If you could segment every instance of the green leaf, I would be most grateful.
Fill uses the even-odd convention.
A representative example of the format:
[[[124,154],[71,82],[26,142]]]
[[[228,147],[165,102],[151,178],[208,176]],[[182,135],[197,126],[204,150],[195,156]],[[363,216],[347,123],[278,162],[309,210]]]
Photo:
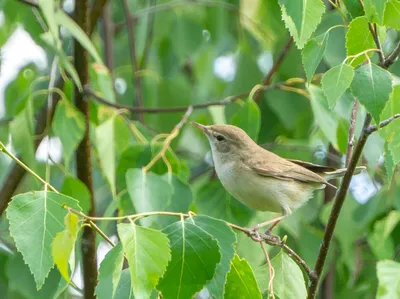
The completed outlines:
[[[400,221],[400,212],[398,211],[392,211],[391,210],[385,219],[384,227],[384,231],[382,237],[384,239],[388,238],[395,228]]]
[[[306,285],[302,271],[296,263],[285,253],[281,250],[271,261],[275,274],[273,282],[274,293],[281,299],[286,299],[297,298],[301,299],[307,297]],[[256,277],[261,291],[264,291],[268,289],[269,277],[268,265],[266,264],[256,270]]]
[[[80,27],[61,9],[57,9],[55,13],[56,20],[59,25],[65,27],[72,35],[89,53],[95,60],[99,64],[103,64],[102,60],[96,49],[94,45],[90,39]]]
[[[208,282],[206,286],[210,293],[214,298],[224,298],[224,287],[226,279],[227,273],[229,272],[230,266],[231,261],[235,253],[236,235],[228,225],[223,221],[206,216],[197,216],[186,220],[186,222],[194,221],[194,224],[200,228],[205,232],[209,234],[215,238],[218,242],[220,250],[221,256],[221,260],[216,269],[215,274],[212,280]]]
[[[164,275],[156,288],[162,293],[163,298],[170,299],[192,298],[195,293],[201,290],[208,281],[214,276],[216,267],[221,258],[217,241],[211,236],[195,225],[182,219],[164,229],[163,232],[167,234],[171,245],[171,260]]]
[[[181,180],[174,174],[170,174],[166,173],[161,178],[165,180],[169,185],[172,191],[171,199],[166,203],[169,204],[165,207],[164,211],[175,212],[187,213],[189,210],[193,200],[193,194],[191,189],[189,185]],[[171,224],[176,221],[176,217],[170,217],[160,216],[157,220],[158,223],[160,223],[161,227],[165,227]]]
[[[56,6],[56,2],[52,1],[42,0],[38,0],[38,4],[43,14],[49,28],[53,41],[55,44],[60,42],[59,39],[59,35],[56,17],[55,14]]]
[[[322,59],[324,54],[327,47],[327,43],[329,36],[329,30],[327,32],[309,40],[306,44],[302,52],[302,60],[305,71],[306,72],[307,82],[311,82],[316,70]]]
[[[115,103],[115,96],[113,83],[113,79],[107,67],[102,64],[96,63],[92,63],[90,68],[91,72],[91,88],[99,95],[111,103]]]
[[[119,243],[109,251],[100,265],[99,272],[99,281],[97,285],[95,290],[95,294],[98,299],[118,299],[121,297],[116,297],[117,288],[121,280],[121,274],[123,266],[124,257],[123,252],[122,243]]]
[[[82,139],[84,135],[85,131],[84,117],[82,113],[76,109],[73,105],[66,100],[62,100],[58,102],[55,113],[52,123],[52,128],[55,135],[59,137],[63,147],[63,151],[64,163],[68,169],[74,153]]]
[[[328,101],[329,107],[331,110],[335,106],[337,99],[341,97],[348,88],[349,88],[354,77],[354,69],[349,65],[345,64],[341,64],[328,70],[323,76],[321,81],[325,96],[326,96]]]
[[[369,49],[373,49],[376,47],[371,33],[368,26],[368,22],[367,18],[363,16],[352,20],[349,26],[348,31],[346,35],[346,42],[347,56],[354,55],[358,54],[364,51]],[[357,58],[350,64],[354,67],[362,63],[365,59],[365,55],[361,55],[361,56]],[[371,57],[374,52],[370,52],[366,54]]]
[[[126,180],[127,188],[133,204],[137,213],[156,211],[164,211],[169,204],[173,192],[170,185],[162,177],[150,172],[145,172],[141,169],[129,169],[126,174]],[[142,221],[146,226],[151,225],[151,219],[143,219]]]
[[[77,237],[78,229],[78,224],[79,218],[75,214],[69,213],[65,216],[64,222],[66,229],[56,234],[55,238],[53,239],[52,246],[52,254],[54,261],[63,277],[67,282],[71,282],[70,277],[68,264],[71,255],[74,251],[75,243]],[[70,271],[73,272],[73,270]]]
[[[329,109],[327,101],[323,93],[322,89],[314,85],[310,84],[309,83],[308,90],[311,96],[311,105],[316,123],[328,140],[337,148],[337,138],[336,134],[337,130],[338,122],[334,115]]]
[[[10,131],[12,139],[12,143],[15,149],[22,157],[24,161],[28,164],[34,161],[35,157],[35,151],[33,141],[34,124],[33,123],[33,111],[31,101],[28,101],[24,109],[14,118],[10,124]]]
[[[342,118],[341,117],[338,121],[337,132],[336,130],[337,141],[337,145],[338,149],[341,153],[345,154],[347,150],[348,140],[349,125],[349,121]]]
[[[386,3],[384,13],[383,21],[383,25],[384,25],[393,29],[400,30],[400,1],[396,0],[388,0]]]
[[[261,294],[259,289],[253,272],[248,262],[244,259],[240,259],[236,253],[231,262],[231,267],[229,272],[227,276],[225,287],[225,298],[262,298]]]
[[[2,290],[3,298],[39,299],[49,299],[60,298],[56,295],[59,289],[65,289],[67,282],[63,280],[58,270],[56,269],[52,269],[49,274],[43,287],[38,291],[36,287],[34,278],[30,272],[28,265],[25,264],[21,254],[15,252],[9,259],[5,267],[2,269],[7,277],[8,294],[12,292],[20,296],[9,296],[3,287]]]
[[[117,225],[118,230],[118,234],[121,240],[125,254],[126,254],[129,266],[131,278],[131,283],[134,295],[137,298],[148,298],[161,277],[162,276],[171,257],[168,238],[164,234],[159,231],[138,226],[134,224],[122,224]]]
[[[351,85],[351,92],[367,110],[372,116],[376,123],[380,123],[380,115],[385,107],[386,104],[389,100],[390,95],[392,92],[392,75],[387,71],[374,64],[370,63],[357,68],[355,72],[355,76]]]
[[[364,15],[364,13],[363,9],[359,0],[342,0],[342,1],[346,7],[348,12],[350,13],[353,19]]]
[[[63,206],[66,205],[77,210],[81,210],[75,199],[57,193],[40,191],[21,194],[14,196],[6,211],[10,224],[10,233],[14,238],[18,251],[22,253],[24,260],[28,265],[35,279],[38,290],[43,286],[45,280],[50,270],[54,265],[52,254],[52,243],[57,233],[63,231],[65,228],[63,221],[68,212]]]
[[[378,289],[376,297],[378,299],[400,299],[400,263],[393,261],[387,260],[377,261],[377,275],[379,283],[378,285]]]
[[[245,101],[238,101],[226,107],[225,110],[226,118],[228,123],[239,127],[243,129],[253,140],[257,141],[260,128],[261,121],[260,110],[259,106],[252,99],[248,99]]]
[[[78,201],[83,213],[87,213],[90,209],[91,205],[91,197],[88,189],[86,185],[81,181],[80,180],[73,177],[69,177],[67,176],[64,180],[63,184],[60,191],[63,194],[78,200]]]
[[[54,45],[52,37],[49,33],[48,31],[40,36],[41,40],[57,55],[59,59],[59,63],[71,77],[75,84],[78,88],[81,92],[82,90],[82,85],[79,77],[76,70],[64,52],[55,45]]]
[[[116,170],[115,136],[114,125],[115,117],[113,114],[108,120],[99,125],[96,129],[96,145],[100,159],[100,162],[102,167],[102,171],[110,186],[111,191],[114,196],[116,193],[116,177],[115,168]]]
[[[121,276],[114,296],[115,299],[133,299],[134,297],[132,292],[130,274],[129,269],[125,269],[121,272]],[[105,297],[105,299],[109,298],[111,297]]]
[[[385,4],[388,0],[365,0],[363,1],[364,5],[365,15],[370,22],[382,24],[384,14]]]
[[[321,21],[322,16],[325,11],[325,6],[323,2],[319,0],[301,0],[297,1],[287,0],[278,0],[281,6],[282,14],[282,19],[284,20],[285,24],[299,49],[302,49],[311,36],[315,30],[317,26]]]
[[[386,218],[375,222],[373,231],[368,237],[368,243],[372,251],[379,260],[384,259],[391,259],[394,251],[394,247],[395,247],[391,238],[383,238],[385,231],[385,226]]]
[[[218,180],[213,180],[208,183],[199,190],[194,204],[198,212],[208,215],[215,218],[219,218],[239,225],[247,225],[254,214],[254,210],[252,210],[231,196],[224,188]]]

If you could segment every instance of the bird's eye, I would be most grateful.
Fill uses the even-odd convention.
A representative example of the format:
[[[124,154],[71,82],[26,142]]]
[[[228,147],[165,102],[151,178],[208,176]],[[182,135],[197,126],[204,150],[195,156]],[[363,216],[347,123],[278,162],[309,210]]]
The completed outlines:
[[[218,141],[224,141],[225,140],[224,136],[220,135],[217,135],[216,138]]]

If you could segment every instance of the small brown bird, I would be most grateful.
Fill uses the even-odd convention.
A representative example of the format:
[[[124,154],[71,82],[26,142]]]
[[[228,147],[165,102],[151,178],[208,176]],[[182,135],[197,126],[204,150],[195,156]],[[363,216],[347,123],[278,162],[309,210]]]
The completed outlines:
[[[278,212],[283,215],[260,224],[250,230],[255,231],[264,226],[272,224],[266,233],[270,233],[272,229],[282,219],[305,203],[308,199],[312,197],[313,191],[329,186],[336,188],[327,181],[333,178],[344,176],[346,169],[336,169],[297,160],[290,160],[282,158],[257,145],[241,128],[230,125],[215,125],[207,126],[193,122],[191,124],[201,129],[207,137],[211,146],[213,159],[216,173],[222,184],[231,195],[246,205],[260,211]],[[356,168],[356,174],[366,168],[362,166]]]

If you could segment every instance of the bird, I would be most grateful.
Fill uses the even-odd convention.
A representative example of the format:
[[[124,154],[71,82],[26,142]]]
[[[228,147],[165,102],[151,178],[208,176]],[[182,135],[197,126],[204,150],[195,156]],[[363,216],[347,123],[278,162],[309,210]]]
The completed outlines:
[[[244,130],[236,126],[224,124],[217,124],[208,126],[191,121],[192,125],[202,130],[208,139],[211,148],[215,171],[224,188],[235,198],[249,207],[259,211],[266,211],[280,213],[281,215],[270,220],[259,224],[249,230],[250,234],[256,232],[261,228],[271,224],[265,234],[270,234],[272,230],[281,220],[306,203],[312,196],[315,190],[322,189],[328,186],[337,189],[327,181],[331,179],[341,177],[345,174],[346,168],[337,169],[308,162],[283,158],[263,148],[250,138]],[[365,169],[364,166],[356,167],[355,175]]]

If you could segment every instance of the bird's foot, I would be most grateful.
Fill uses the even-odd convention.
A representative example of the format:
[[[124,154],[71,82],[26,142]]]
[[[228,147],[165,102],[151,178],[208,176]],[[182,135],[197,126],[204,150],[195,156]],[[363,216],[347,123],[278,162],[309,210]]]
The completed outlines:
[[[254,241],[259,242],[266,242],[266,243],[271,245],[276,246],[281,244],[281,240],[279,236],[267,231],[265,233],[261,234],[258,232],[258,229],[256,225],[255,227],[248,229],[247,232],[248,236]]]

